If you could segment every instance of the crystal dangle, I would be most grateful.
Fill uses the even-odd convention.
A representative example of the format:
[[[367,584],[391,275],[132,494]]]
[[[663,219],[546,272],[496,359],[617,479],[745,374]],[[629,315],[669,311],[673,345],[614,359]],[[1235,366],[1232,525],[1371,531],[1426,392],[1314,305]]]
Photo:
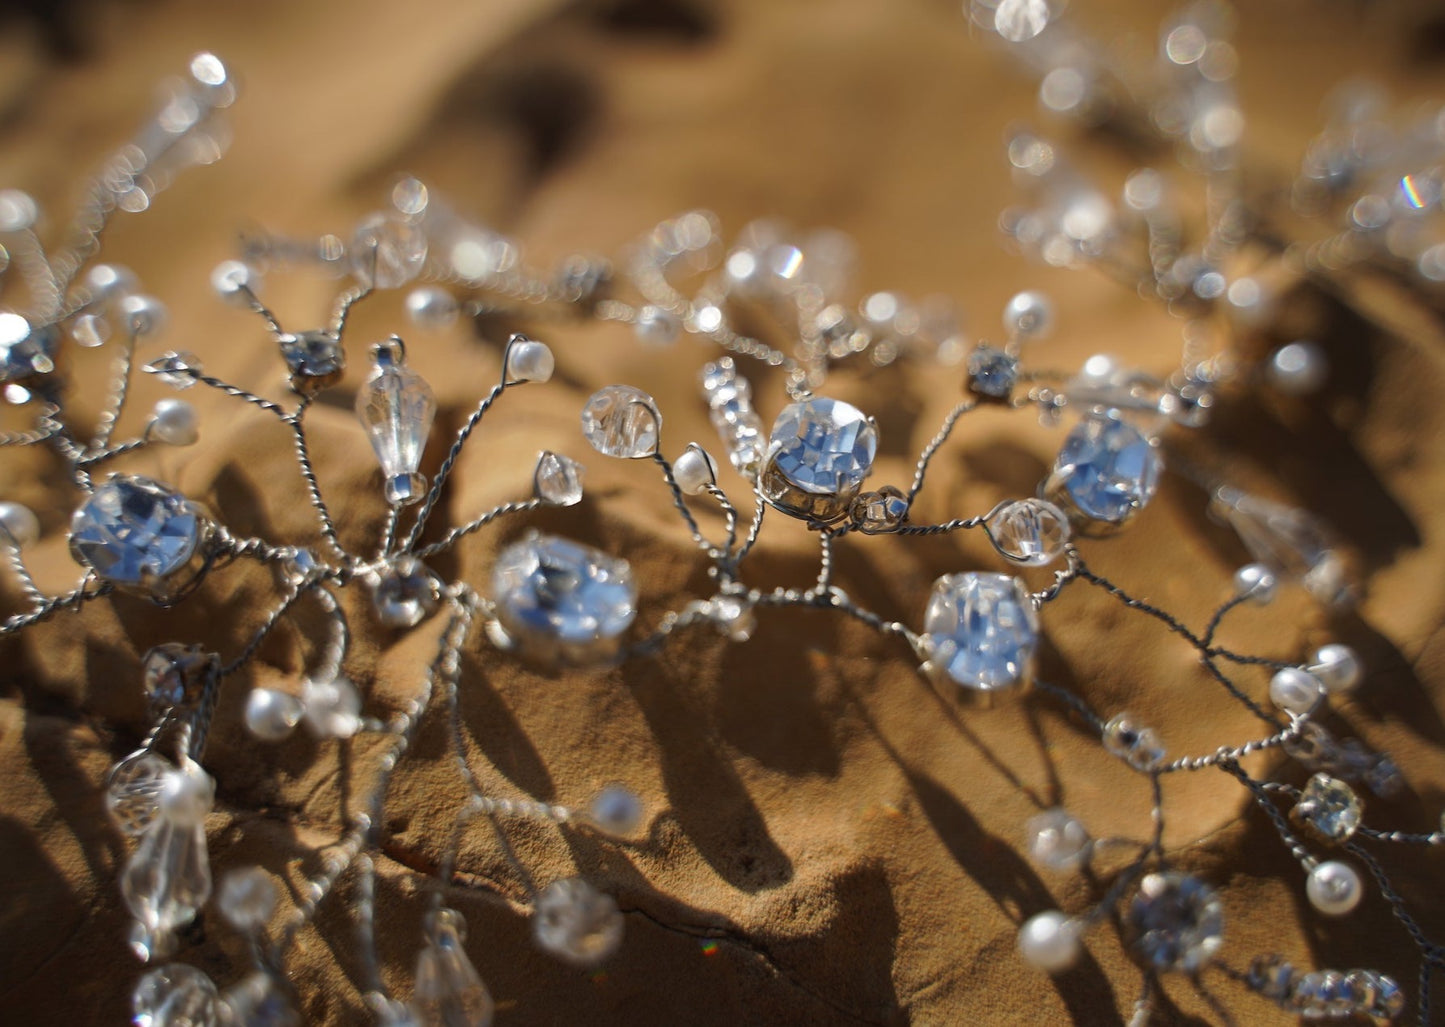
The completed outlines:
[[[427,483],[417,470],[436,411],[436,403],[431,387],[405,364],[405,347],[400,337],[392,336],[389,340],[373,345],[374,371],[358,392],[356,413],[367,433],[386,479],[386,498],[394,507],[420,502]]]
[[[127,907],[138,923],[134,946],[143,959],[164,951],[173,931],[189,922],[209,898],[212,885],[204,822],[213,805],[214,782],[196,762],[186,758],[179,768],[168,774],[158,793],[158,812],[149,825],[121,875],[121,891]]]
[[[495,1006],[489,992],[464,950],[465,922],[460,913],[448,908],[441,908],[429,914],[426,927],[427,943],[418,956],[414,996],[410,1006],[417,1027],[487,1027],[492,1021]]]
[[[1217,489],[1210,504],[1211,512],[1231,526],[1256,560],[1282,573],[1292,576],[1322,604],[1338,606],[1350,604],[1352,593],[1344,561],[1325,527],[1305,511],[1260,498],[1227,486]]]

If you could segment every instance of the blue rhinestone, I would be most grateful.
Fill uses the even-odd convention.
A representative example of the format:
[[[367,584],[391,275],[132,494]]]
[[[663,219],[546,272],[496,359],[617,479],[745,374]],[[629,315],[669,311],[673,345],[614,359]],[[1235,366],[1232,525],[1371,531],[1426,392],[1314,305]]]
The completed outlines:
[[[786,480],[804,492],[821,495],[846,495],[857,489],[870,472],[877,447],[877,431],[860,410],[846,403],[825,397],[789,405],[782,412],[773,427],[769,442],[768,458]]]
[[[1060,452],[1054,471],[1073,507],[1088,518],[1109,523],[1122,523],[1148,502],[1155,492],[1163,462],[1158,451],[1136,427],[1108,414],[1098,414],[1086,418],[1070,432]]]
[[[942,576],[936,581],[925,615],[925,630],[932,648],[932,664],[960,686],[979,692],[992,692],[1016,685],[1029,673],[1037,643],[1038,627],[1037,613],[1023,583],[1009,575],[972,572]]]
[[[151,587],[186,566],[194,555],[200,539],[201,522],[195,507],[181,495],[145,477],[114,475],[94,491],[72,519],[70,544],[75,558],[102,578],[124,587]]]
[[[566,643],[589,643],[617,637],[630,625],[636,614],[636,592],[627,563],[585,546],[558,537],[540,536],[515,543],[500,554],[493,572],[493,591],[501,618],[509,630],[523,635]]]

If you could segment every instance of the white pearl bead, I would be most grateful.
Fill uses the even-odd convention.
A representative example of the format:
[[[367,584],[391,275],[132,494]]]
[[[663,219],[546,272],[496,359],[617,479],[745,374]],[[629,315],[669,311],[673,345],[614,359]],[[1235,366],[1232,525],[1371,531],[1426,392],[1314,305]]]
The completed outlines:
[[[1287,667],[1277,672],[1271,680],[1269,688],[1270,699],[1278,708],[1297,715],[1304,715],[1312,709],[1324,694],[1324,687],[1316,677],[1301,668]]]
[[[1272,601],[1277,591],[1277,578],[1271,570],[1262,564],[1254,563],[1240,567],[1234,576],[1234,585],[1238,595],[1245,596],[1253,603],[1264,605]]]
[[[1085,384],[1108,384],[1119,372],[1119,363],[1115,358],[1107,354],[1095,354],[1086,359],[1081,368],[1078,378]]]
[[[552,351],[546,344],[531,339],[522,339],[512,345],[507,357],[507,378],[512,381],[533,382],[543,383],[550,380],[555,368],[555,360]]]
[[[303,714],[303,707],[299,699],[287,693],[267,688],[255,688],[248,695],[244,717],[247,728],[257,738],[266,741],[278,741],[289,736]]]
[[[674,477],[679,487],[684,493],[692,495],[699,494],[708,486],[716,483],[717,473],[717,464],[710,454],[694,442],[678,457],[673,466]]]
[[[151,335],[160,332],[168,320],[168,311],[161,302],[153,297],[136,294],[124,296],[119,305],[123,315],[123,323],[127,324],[136,335]]]
[[[157,440],[170,445],[187,446],[195,443],[199,437],[197,412],[188,401],[168,396],[158,401],[154,407],[149,434]]]
[[[458,315],[458,305],[454,296],[446,290],[435,286],[425,286],[413,290],[407,295],[405,303],[407,313],[412,322],[420,327],[431,328],[444,328],[455,322]]]
[[[1029,339],[1045,337],[1051,330],[1053,325],[1053,304],[1046,295],[1036,291],[1023,291],[1010,298],[1004,310],[1003,325],[1010,335],[1019,339]]]
[[[1080,949],[1077,925],[1059,911],[1051,910],[1037,914],[1024,923],[1018,933],[1017,945],[1021,957],[1032,966],[1053,973],[1068,969],[1076,962]]]
[[[1323,351],[1317,344],[1307,341],[1297,341],[1286,345],[1275,351],[1266,368],[1266,374],[1271,384],[1281,391],[1291,395],[1306,395],[1317,391],[1326,381],[1329,371],[1328,360]]]
[[[39,539],[40,525],[37,517],[29,508],[15,502],[0,502],[0,526],[14,541],[17,545],[23,547],[33,544]]]
[[[213,269],[210,280],[213,289],[220,298],[238,304],[246,304],[249,298],[244,290],[253,288],[255,273],[251,267],[238,260],[228,260],[220,263]]]
[[[1322,682],[1326,691],[1332,693],[1347,691],[1358,685],[1363,675],[1363,669],[1358,656],[1352,648],[1342,644],[1328,644],[1315,651],[1312,665],[1308,668],[1313,675]]]
[[[1307,880],[1306,889],[1309,900],[1315,908],[1326,915],[1339,916],[1350,912],[1358,905],[1363,896],[1363,886],[1357,871],[1351,866],[1343,862],[1331,860],[1320,863],[1311,870]]]
[[[186,765],[166,775],[158,797],[158,804],[161,814],[174,825],[181,827],[195,826],[201,823],[212,808],[214,796],[214,782],[197,764],[187,761]]]

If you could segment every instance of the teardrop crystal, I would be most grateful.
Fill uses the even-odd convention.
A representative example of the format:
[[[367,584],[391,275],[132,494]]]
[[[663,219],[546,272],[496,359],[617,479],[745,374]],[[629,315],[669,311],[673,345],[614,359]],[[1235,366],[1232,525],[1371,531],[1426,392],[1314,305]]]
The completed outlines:
[[[427,927],[427,942],[418,957],[415,986],[411,1008],[417,1027],[488,1027],[492,1021],[495,1006],[491,995],[464,950],[465,923],[460,913],[448,908],[442,908],[429,915]]]
[[[374,346],[374,371],[358,392],[355,409],[358,417],[365,429],[387,481],[387,499],[395,506],[420,501],[425,485],[416,471],[437,410],[433,391],[425,380],[405,364],[404,349],[398,338]]]
[[[163,936],[190,922],[210,896],[212,884],[203,817],[211,805],[214,784],[199,766],[190,760],[167,777],[160,796],[160,812],[147,827],[138,846],[126,864],[121,877],[121,892],[127,908],[150,936]]]
[[[539,456],[534,476],[534,492],[538,499],[557,506],[571,506],[580,502],[583,496],[584,467],[569,457],[550,451],[544,451]]]
[[[1217,490],[1210,509],[1233,528],[1255,560],[1294,578],[1319,601],[1328,605],[1347,605],[1353,596],[1344,561],[1326,527],[1305,511],[1225,487]]]

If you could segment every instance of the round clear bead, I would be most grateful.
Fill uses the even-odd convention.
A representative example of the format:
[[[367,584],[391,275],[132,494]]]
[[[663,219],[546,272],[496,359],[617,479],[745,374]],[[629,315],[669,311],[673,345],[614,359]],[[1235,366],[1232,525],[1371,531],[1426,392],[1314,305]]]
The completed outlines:
[[[1038,499],[1026,499],[1003,504],[990,513],[985,522],[987,534],[997,551],[1007,559],[1028,566],[1045,566],[1063,555],[1071,539],[1071,530],[1065,513],[1052,503]]]
[[[130,837],[136,837],[144,833],[158,816],[160,794],[169,776],[176,768],[166,759],[152,752],[142,751],[128,756],[115,765],[109,773],[105,801],[107,811],[121,832]]]
[[[111,334],[111,326],[106,317],[98,314],[82,314],[75,318],[71,326],[71,335],[77,344],[86,348],[98,348],[108,340]]]
[[[581,412],[582,432],[591,445],[604,455],[632,459],[651,457],[656,452],[660,437],[661,416],[652,397],[636,387],[613,385],[600,389],[591,396]]]
[[[178,390],[184,390],[196,384],[196,375],[203,372],[203,367],[198,357],[186,351],[171,351],[146,365],[146,370],[154,374],[161,383]]]
[[[942,576],[935,583],[925,615],[925,635],[931,655],[929,661],[935,674],[943,674],[964,689],[966,694],[980,697],[1017,687],[1030,674],[1038,636],[1038,616],[1027,590],[1020,580],[1009,575],[969,572]]]
[[[581,966],[593,966],[610,956],[620,944],[623,927],[622,915],[612,897],[600,892],[580,878],[567,878],[551,883],[537,897],[534,912],[534,936],[540,948],[568,962]]]
[[[599,829],[614,836],[625,837],[634,834],[640,826],[643,813],[641,800],[634,791],[620,784],[610,784],[602,789],[588,807],[588,819]]]
[[[137,984],[132,996],[133,1022],[141,1027],[220,1027],[223,1008],[216,986],[206,974],[191,965],[177,963],[164,966],[145,974]]]
[[[166,775],[162,782],[157,798],[159,814],[176,827],[194,827],[202,823],[205,817],[212,809],[214,801],[214,782],[197,763],[187,758],[183,764]]]
[[[230,870],[221,880],[216,896],[217,905],[226,920],[239,931],[248,932],[263,928],[269,921],[277,908],[278,894],[271,876],[257,865]]]
[[[361,284],[384,289],[399,288],[416,277],[425,261],[427,253],[427,237],[420,228],[406,221],[384,214],[377,214],[363,221],[354,234],[350,249],[350,261],[353,274]]]
[[[1030,855],[1037,862],[1053,870],[1063,871],[1075,869],[1088,859],[1092,849],[1092,839],[1081,821],[1063,808],[1052,808],[1029,819],[1025,829]]]
[[[119,305],[124,323],[138,336],[157,334],[163,329],[168,320],[168,311],[162,303],[153,297],[137,294],[124,296]]]
[[[1157,734],[1152,728],[1139,724],[1128,713],[1120,713],[1109,720],[1104,727],[1102,739],[1107,750],[1128,763],[1135,769],[1147,773],[1158,769],[1164,762],[1166,751]]]
[[[1304,828],[1317,839],[1332,844],[1339,844],[1348,840],[1360,826],[1363,805],[1354,791],[1346,782],[1324,773],[1316,773],[1310,779],[1290,814],[1291,821]]]
[[[414,627],[435,610],[441,595],[441,583],[435,574],[420,560],[414,557],[406,556],[399,559],[391,566],[378,574],[373,589],[373,607],[380,622],[385,626],[404,629]]]
[[[149,427],[149,435],[159,441],[173,446],[190,446],[199,439],[198,418],[195,408],[187,401],[172,397],[166,397],[157,401],[153,410]]]

